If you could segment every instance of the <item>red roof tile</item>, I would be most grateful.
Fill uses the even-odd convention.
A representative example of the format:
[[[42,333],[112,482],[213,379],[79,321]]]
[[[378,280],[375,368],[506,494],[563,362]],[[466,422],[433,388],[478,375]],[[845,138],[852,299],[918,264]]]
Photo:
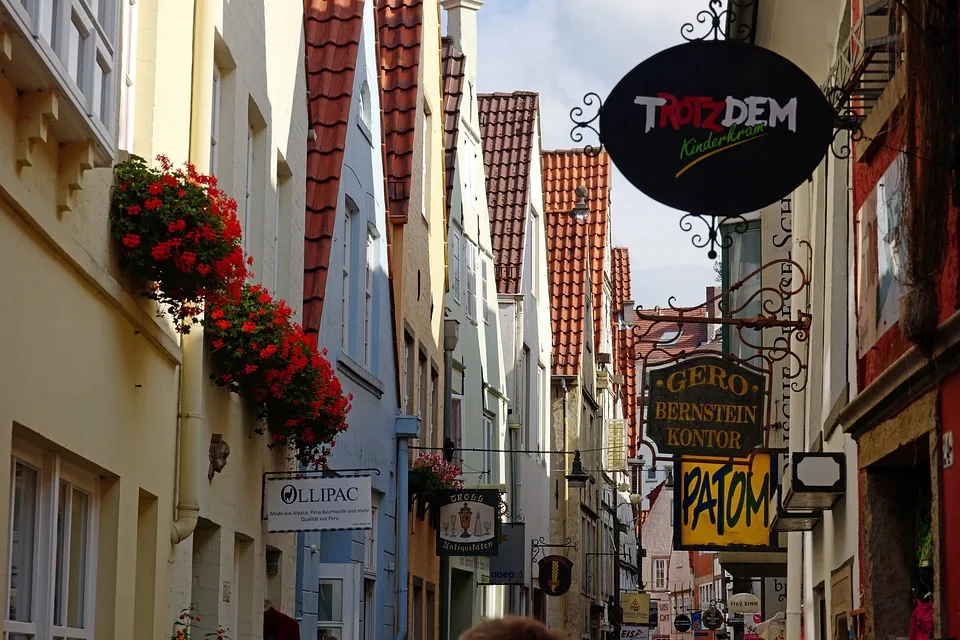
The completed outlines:
[[[539,140],[535,139],[536,123],[539,111],[539,96],[536,92],[519,91],[511,93],[480,94],[477,99],[483,146],[491,237],[496,264],[497,292],[508,294],[520,293],[524,242],[529,193],[529,180],[533,155],[540,152]]]
[[[363,0],[306,0],[304,4],[304,20],[307,82],[309,98],[308,117],[317,137],[315,141],[308,143],[304,254],[303,327],[309,333],[319,333],[334,227],[338,206],[340,181],[362,24]]]
[[[377,10],[379,37],[380,79],[387,185],[387,210],[392,222],[401,224],[406,221],[410,196],[414,145],[418,106],[418,88],[423,18],[423,0],[377,0]]]
[[[546,151],[542,152],[542,163],[545,205],[545,211],[574,220],[570,213],[576,202],[575,188],[583,184],[588,190],[587,204],[591,213],[585,223],[577,222],[589,236],[594,315],[594,347],[599,350],[602,329],[604,262],[609,217],[610,187],[610,158],[605,151],[592,158],[580,149]],[[568,267],[558,262],[551,257],[550,271],[552,276]],[[556,342],[557,336],[555,323],[554,328]]]
[[[621,389],[622,412],[627,425],[628,439],[628,457],[635,458],[639,439],[637,424],[637,390],[636,363],[634,349],[634,332],[629,329],[620,329],[619,316],[623,309],[623,302],[632,299],[630,271],[629,250],[625,247],[614,247],[611,252],[612,274],[613,360],[623,378]]]
[[[466,56],[456,48],[451,37],[443,37],[442,42],[442,73],[444,150],[445,154],[446,190],[446,217],[449,221],[452,194],[455,177],[456,154],[460,115],[459,111],[462,98],[462,91],[465,74]]]
[[[589,250],[586,225],[575,220],[568,212],[547,212],[545,217],[548,252],[553,346],[553,374],[558,375],[576,375],[580,372],[585,325],[584,317],[588,299],[587,277]]]
[[[650,355],[648,362],[652,364],[684,351],[688,351],[708,345],[708,325],[701,323],[685,323],[681,325],[674,322],[643,320],[636,318],[634,328],[636,343],[636,358],[641,360],[657,348],[657,352]],[[657,307],[650,311],[642,311],[647,315],[677,316],[678,312],[671,309]],[[685,312],[686,317],[707,317],[707,309],[700,308]],[[661,344],[657,343],[662,339],[667,340]],[[719,345],[710,345],[710,350]]]

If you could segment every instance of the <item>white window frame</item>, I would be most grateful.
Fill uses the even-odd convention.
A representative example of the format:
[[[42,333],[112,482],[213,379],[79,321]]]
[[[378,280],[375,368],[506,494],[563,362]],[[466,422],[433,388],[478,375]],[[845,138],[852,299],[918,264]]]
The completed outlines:
[[[377,547],[378,535],[377,537],[380,502],[379,494],[374,493],[371,498],[371,515],[372,527],[364,531],[364,572],[368,579],[375,579],[378,567],[377,557],[378,557]]]
[[[490,413],[484,412],[483,417],[483,432],[482,436],[483,440],[483,459],[482,471],[485,475],[486,481],[492,483],[493,481],[493,451],[494,416]]]
[[[242,240],[245,255],[249,254],[250,228],[250,215],[252,203],[252,186],[254,159],[254,140],[255,134],[252,126],[248,126],[246,148],[246,164],[244,194],[244,209],[242,221],[242,229],[243,233]]]
[[[450,284],[454,301],[458,303],[462,303],[462,250],[463,238],[460,232],[455,226],[451,226],[451,230],[448,241],[449,265],[449,270],[451,275]]]
[[[219,138],[221,114],[222,78],[220,69],[215,65],[213,71],[212,85],[211,116],[211,127],[209,169],[210,174],[216,175],[219,167]]]
[[[489,325],[492,313],[491,307],[488,303],[488,292],[489,270],[488,268],[490,261],[486,255],[480,255],[481,269],[480,268],[481,277],[481,298],[480,303],[482,311],[482,317],[484,325]]]
[[[665,591],[668,589],[669,581],[669,558],[653,558],[653,589],[656,591]]]
[[[477,320],[476,306],[477,302],[476,279],[476,270],[477,248],[475,244],[469,238],[464,238],[464,244],[466,268],[466,297],[465,308],[466,318],[476,326]]]
[[[120,83],[120,106],[117,142],[118,148],[129,152],[133,152],[135,136],[135,87],[136,83],[137,47],[139,5],[137,0],[121,0],[121,45],[122,49]]]
[[[475,206],[477,198],[475,180],[475,163],[477,156],[477,147],[478,143],[472,136],[468,130],[463,129],[466,134],[464,137],[464,152],[466,156],[466,162],[462,165],[463,183],[464,187],[462,196],[464,203],[471,207]]]
[[[368,230],[366,243],[365,266],[365,288],[364,311],[364,339],[363,364],[369,370],[372,365],[373,337],[373,294],[374,284],[373,275],[376,264],[376,237]]]
[[[342,285],[341,322],[341,348],[344,353],[349,353],[351,288],[352,283],[351,274],[351,255],[353,228],[353,219],[359,212],[352,200],[345,198],[341,246],[342,258],[341,263]]]
[[[535,299],[539,298],[541,293],[540,272],[540,244],[541,238],[539,217],[535,208],[531,206],[529,211],[530,213],[530,229],[527,236],[529,238],[531,251],[531,276],[533,281],[530,289],[532,294]]]
[[[545,422],[543,418],[544,413],[545,397],[545,367],[537,363],[536,392],[535,409],[531,412],[536,421],[535,430],[537,437],[537,460],[543,462],[545,459],[544,453],[546,437],[544,426]]]
[[[275,202],[276,206],[275,225],[275,234],[273,246],[274,257],[273,266],[273,279],[272,294],[276,299],[277,295],[279,275],[278,273],[279,261],[279,248],[280,226],[280,220],[282,208],[282,199],[281,190],[283,187],[283,178],[278,171],[276,175],[276,185]]]
[[[365,78],[362,83],[360,94],[360,101],[361,121],[369,130],[371,126],[371,120],[372,106],[370,89],[369,84]]]
[[[66,462],[56,452],[44,452],[34,447],[15,441],[10,460],[11,486],[8,507],[10,515],[7,556],[7,600],[9,604],[11,593],[10,569],[12,562],[13,540],[13,514],[15,491],[15,466],[17,461],[36,470],[38,475],[34,532],[35,539],[31,603],[33,622],[8,621],[9,610],[7,606],[2,629],[5,634],[32,636],[34,640],[49,640],[54,637],[64,637],[73,640],[92,640],[94,636],[96,601],[96,581],[99,509],[99,483],[96,477],[80,470]],[[86,495],[88,499],[86,541],[84,552],[84,568],[82,621],[86,628],[67,627],[53,624],[54,614],[57,567],[57,522],[61,481],[69,485],[68,506],[73,499],[74,489]],[[69,581],[69,558],[64,558],[66,566],[62,575],[62,588],[66,591]],[[60,602],[65,616],[68,603],[62,591]],[[71,530],[67,529],[64,546],[69,547]]]

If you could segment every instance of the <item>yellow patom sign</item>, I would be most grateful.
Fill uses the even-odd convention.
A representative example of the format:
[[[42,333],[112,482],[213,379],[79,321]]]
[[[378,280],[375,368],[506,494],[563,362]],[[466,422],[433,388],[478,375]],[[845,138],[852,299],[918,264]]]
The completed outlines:
[[[680,459],[674,502],[675,549],[691,550],[750,550],[769,549],[775,546],[771,525],[771,499],[773,488],[771,473],[771,453],[754,453],[752,458],[735,459],[736,464],[731,464],[728,458],[708,458]]]
[[[608,432],[609,436],[608,449],[608,468],[612,470],[626,470],[627,466],[626,445],[625,420],[621,419],[615,419],[608,422]]]
[[[646,593],[621,593],[621,606],[623,610],[623,625],[648,625],[650,612],[650,595]]]

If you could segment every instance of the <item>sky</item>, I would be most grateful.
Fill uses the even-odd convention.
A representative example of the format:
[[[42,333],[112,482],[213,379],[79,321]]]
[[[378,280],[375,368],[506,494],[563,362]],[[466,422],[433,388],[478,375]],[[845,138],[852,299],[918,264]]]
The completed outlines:
[[[589,130],[583,142],[575,144],[570,137],[571,124],[570,109],[581,104],[584,94],[594,92],[605,98],[622,76],[643,60],[661,50],[683,42],[680,33],[681,24],[692,21],[708,4],[707,0],[487,0],[478,15],[477,85],[480,92],[528,90],[539,92],[543,149],[574,148],[597,140]],[[629,247],[633,299],[645,308],[666,304],[671,295],[680,306],[703,303],[705,287],[715,285],[715,274],[705,250],[691,245],[692,232],[681,232],[678,224],[683,214],[647,198],[615,171],[611,197],[612,235],[614,246]]]

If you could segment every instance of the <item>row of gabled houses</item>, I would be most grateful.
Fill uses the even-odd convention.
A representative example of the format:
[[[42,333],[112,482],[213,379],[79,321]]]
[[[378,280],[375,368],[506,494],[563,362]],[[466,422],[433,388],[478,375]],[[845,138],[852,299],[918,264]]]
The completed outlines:
[[[598,638],[611,628],[608,604],[614,593],[613,530],[634,519],[626,470],[628,434],[636,434],[636,385],[624,309],[630,308],[629,256],[611,243],[609,158],[580,151],[542,151],[537,93],[480,94],[477,90],[477,0],[320,0],[269,2],[75,0],[69,15],[46,3],[0,0],[3,77],[0,262],[7,309],[0,338],[6,357],[0,396],[0,445],[11,460],[0,538],[9,559],[0,581],[8,601],[3,634],[34,639],[164,637],[180,629],[192,638],[224,629],[230,638],[452,638],[483,617],[513,612],[539,618],[579,636]],[[159,154],[218,178],[218,187],[235,200],[240,238],[260,300],[284,300],[337,379],[336,393],[351,398],[347,424],[327,458],[328,476],[370,476],[371,530],[271,531],[263,505],[267,479],[303,471],[286,448],[272,448],[256,409],[262,389],[243,397],[232,392],[212,359],[223,344],[201,323],[182,333],[130,266],[129,252],[179,229],[117,236],[118,217],[143,211],[117,209],[116,172],[138,155],[151,167]],[[453,457],[465,488],[499,488],[504,521],[525,525],[519,584],[490,586],[490,558],[437,557],[435,520],[423,500],[407,495],[406,470],[421,454]],[[574,560],[570,591],[548,598],[538,585],[537,560],[552,552]],[[623,536],[621,586],[636,585],[637,541]],[[591,480],[583,490],[566,486],[576,450]],[[175,211],[158,180],[150,210]]]

